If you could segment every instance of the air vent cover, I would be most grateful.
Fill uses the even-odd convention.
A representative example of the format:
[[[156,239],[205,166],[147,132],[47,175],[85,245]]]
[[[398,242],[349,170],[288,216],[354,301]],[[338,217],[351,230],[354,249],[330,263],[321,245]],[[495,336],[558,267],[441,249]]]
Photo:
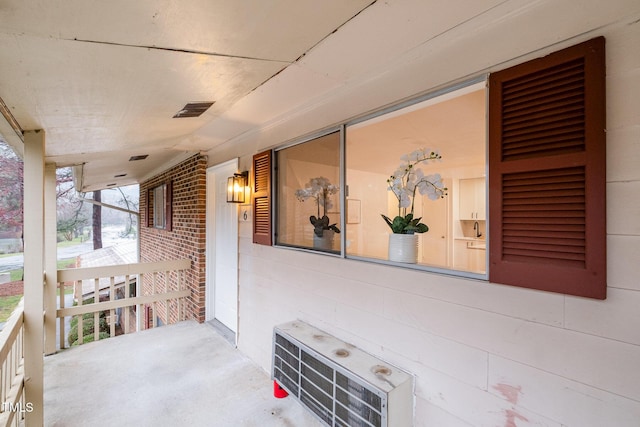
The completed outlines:
[[[147,155],[135,155],[130,157],[129,161],[138,161],[146,159],[149,156]]]
[[[412,376],[360,350],[301,321],[295,321],[274,328],[272,376],[278,383],[312,412],[316,417],[329,426],[378,427],[400,427],[412,425],[413,402],[412,389]]]
[[[183,108],[174,115],[173,118],[181,118],[198,117],[206,111],[210,107],[215,103],[213,102],[201,102],[197,103],[190,103],[186,104]]]

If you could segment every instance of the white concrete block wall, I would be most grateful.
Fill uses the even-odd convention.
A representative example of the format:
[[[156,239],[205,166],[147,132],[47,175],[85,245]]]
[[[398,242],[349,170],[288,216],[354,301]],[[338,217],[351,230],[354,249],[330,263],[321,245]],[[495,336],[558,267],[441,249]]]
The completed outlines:
[[[426,75],[421,83],[408,78],[376,91],[372,85],[342,88],[351,94],[362,94],[340,110],[323,106],[305,111],[257,135],[241,159],[247,165],[256,147],[266,148],[338,120],[392,102],[394,95],[405,96],[487,69],[495,69],[536,56],[528,53],[541,49],[549,52],[601,34],[607,38],[608,183],[607,187],[608,299],[599,301],[511,287],[311,253],[252,244],[250,223],[240,223],[239,348],[266,370],[270,371],[273,325],[300,318],[416,375],[415,426],[640,426],[640,254],[640,34],[639,18],[603,26],[603,22],[626,10],[640,13],[636,2],[614,1],[612,5],[590,0],[576,8],[574,2],[558,2],[567,8],[564,19],[553,14],[554,8],[539,2],[499,28],[511,32],[501,36],[481,25],[451,50],[457,54],[443,67],[431,64],[419,46],[411,52],[406,61],[393,66],[403,76]],[[498,7],[520,10],[521,2],[508,1]],[[493,42],[480,54],[474,52],[485,39]],[[393,74],[372,80],[371,85],[393,78]],[[446,56],[447,45],[430,53]],[[523,28],[529,28],[522,37],[514,36]],[[321,118],[304,120],[306,114]]]

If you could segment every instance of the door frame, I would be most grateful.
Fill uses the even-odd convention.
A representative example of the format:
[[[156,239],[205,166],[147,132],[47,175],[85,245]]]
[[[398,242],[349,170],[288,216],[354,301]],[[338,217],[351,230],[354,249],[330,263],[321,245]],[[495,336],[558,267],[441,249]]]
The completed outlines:
[[[226,204],[226,194],[216,194],[216,189],[217,185],[215,177],[216,173],[223,171],[227,176],[231,176],[238,171],[239,158],[236,158],[231,160],[208,167],[206,171],[206,231],[205,236],[206,240],[205,291],[205,321],[210,321],[215,319],[215,289],[216,237],[215,229],[216,225],[215,209],[216,203],[221,197]],[[238,222],[234,221],[232,225],[226,229],[235,236],[235,246],[229,249],[238,252]],[[236,310],[236,317],[235,321],[236,339],[238,334],[238,311],[239,307],[237,305]],[[236,204],[229,204],[229,208],[237,209]],[[238,278],[236,274],[236,286],[238,286]],[[236,304],[238,301],[238,294],[236,291]],[[236,271],[238,266],[236,256]]]

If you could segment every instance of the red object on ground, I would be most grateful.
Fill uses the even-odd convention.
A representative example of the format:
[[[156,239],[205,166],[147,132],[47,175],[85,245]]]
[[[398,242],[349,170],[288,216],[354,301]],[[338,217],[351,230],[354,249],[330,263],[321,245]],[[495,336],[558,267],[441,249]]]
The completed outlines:
[[[286,390],[284,390],[274,379],[274,397],[279,398],[283,398],[288,396],[288,394]]]

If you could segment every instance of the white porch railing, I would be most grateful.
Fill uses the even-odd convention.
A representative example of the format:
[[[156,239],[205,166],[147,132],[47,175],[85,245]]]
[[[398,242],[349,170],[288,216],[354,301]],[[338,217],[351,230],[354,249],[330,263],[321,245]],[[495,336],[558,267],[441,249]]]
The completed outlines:
[[[100,334],[100,312],[108,312],[107,319],[110,337],[116,336],[116,323],[120,323],[123,333],[129,333],[146,329],[149,325],[144,324],[144,306],[152,307],[152,326],[156,326],[156,313],[163,310],[167,315],[167,322],[172,316],[176,321],[184,320],[184,299],[191,294],[186,287],[185,271],[190,268],[190,259],[170,261],[58,270],[57,281],[60,286],[59,305],[56,316],[59,322],[59,347],[64,349],[66,336],[65,317],[78,315],[78,343],[83,344],[83,314],[94,313],[94,340],[98,341]],[[77,302],[77,306],[65,307],[65,283],[74,282],[74,298]],[[143,293],[143,279],[150,276],[151,290]],[[83,304],[83,299],[94,296],[94,303]],[[135,307],[135,321],[131,322],[130,307]],[[131,295],[132,286],[135,286],[135,296]],[[99,303],[101,294],[107,300]],[[120,294],[121,298],[117,299],[115,294]],[[122,312],[117,317],[117,310]]]
[[[24,412],[29,409],[25,406],[24,391],[24,359],[23,350],[24,316],[23,302],[21,301],[6,323],[0,335],[0,426],[18,426],[23,418]]]

